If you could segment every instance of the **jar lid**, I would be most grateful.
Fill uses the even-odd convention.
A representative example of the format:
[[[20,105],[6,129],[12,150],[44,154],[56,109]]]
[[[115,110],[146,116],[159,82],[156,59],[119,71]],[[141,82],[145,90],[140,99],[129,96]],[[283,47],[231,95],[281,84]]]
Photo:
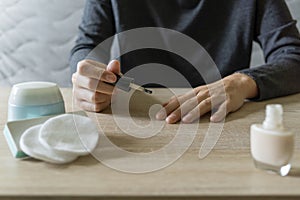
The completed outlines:
[[[43,105],[54,104],[59,102],[63,102],[63,98],[59,89],[56,83],[46,82],[24,82],[26,83],[22,83],[14,85],[11,92],[9,100],[9,103],[16,106],[32,106]]]

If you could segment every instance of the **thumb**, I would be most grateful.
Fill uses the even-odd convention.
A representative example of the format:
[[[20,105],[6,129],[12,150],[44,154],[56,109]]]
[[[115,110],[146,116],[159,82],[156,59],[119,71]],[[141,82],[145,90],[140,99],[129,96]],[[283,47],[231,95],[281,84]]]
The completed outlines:
[[[112,60],[112,62],[111,60],[109,64],[108,64],[106,69],[109,71],[119,75],[120,73],[120,62],[117,60]]]

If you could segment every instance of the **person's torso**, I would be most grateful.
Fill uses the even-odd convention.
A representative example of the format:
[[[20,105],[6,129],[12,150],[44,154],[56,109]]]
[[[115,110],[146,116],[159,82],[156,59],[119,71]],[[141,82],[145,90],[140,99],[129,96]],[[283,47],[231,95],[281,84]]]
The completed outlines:
[[[114,17],[116,32],[119,33],[128,30],[145,27],[160,27],[178,31],[190,37],[201,45],[209,54],[216,64],[222,77],[226,76],[238,70],[249,67],[255,24],[256,0],[111,0]],[[125,72],[139,65],[147,63],[161,63],[170,66],[189,78],[191,85],[195,87],[204,83],[200,75],[198,74],[190,63],[174,53],[170,53],[167,51],[155,49],[141,49],[126,54],[121,57],[122,67],[122,71]],[[145,40],[151,40],[151,38],[145,38]]]

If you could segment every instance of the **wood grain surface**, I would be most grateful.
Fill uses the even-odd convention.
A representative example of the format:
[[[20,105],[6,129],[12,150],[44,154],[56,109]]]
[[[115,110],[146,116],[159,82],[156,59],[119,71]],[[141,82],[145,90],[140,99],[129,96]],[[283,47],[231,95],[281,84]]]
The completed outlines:
[[[248,102],[238,111],[229,115],[226,119],[222,133],[212,152],[203,159],[199,159],[199,150],[209,126],[209,115],[202,117],[198,125],[197,134],[190,148],[175,162],[169,166],[154,172],[138,174],[124,173],[106,166],[92,156],[82,157],[72,163],[65,165],[54,165],[31,159],[27,160],[18,160],[12,157],[3,134],[0,134],[0,199],[155,199],[197,199],[201,197],[205,199],[275,199],[300,199],[300,138],[299,134],[300,128],[300,94],[261,102]],[[263,122],[265,105],[270,103],[281,103],[284,107],[284,120],[285,126],[291,129],[296,134],[295,151],[292,163],[292,172],[286,177],[282,177],[259,170],[254,167],[249,147],[249,129],[251,124]],[[96,121],[113,144],[129,152],[136,153],[145,153],[158,150],[171,142],[180,126],[185,126],[185,131],[196,126],[179,124],[171,125],[159,123],[164,128],[156,135],[147,139],[142,139],[127,135],[121,129],[116,126],[110,108],[101,114],[87,113],[91,118]],[[144,126],[151,122],[148,111],[153,105],[166,101],[173,94],[168,89],[156,89],[153,96],[136,93],[132,96],[129,104],[131,117],[137,124]],[[0,88],[0,109],[1,113],[0,128],[3,131],[7,118],[7,105],[10,88]],[[79,110],[72,105],[72,89],[62,89],[67,111]],[[110,159],[119,159],[117,156]]]

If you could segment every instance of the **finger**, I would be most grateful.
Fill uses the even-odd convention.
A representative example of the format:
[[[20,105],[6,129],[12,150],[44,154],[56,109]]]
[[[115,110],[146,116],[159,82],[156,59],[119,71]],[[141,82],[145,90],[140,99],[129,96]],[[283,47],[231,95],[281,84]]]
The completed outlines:
[[[211,116],[210,120],[213,122],[219,122],[225,119],[225,118],[228,113],[228,104],[229,103],[225,102],[224,103],[220,105],[217,111]]]
[[[86,61],[86,62],[98,67],[101,68],[105,69],[107,65],[101,62],[99,62],[94,60],[88,59],[83,60]]]
[[[74,73],[72,75],[72,84],[75,85],[77,77],[77,75],[78,74]]]
[[[85,61],[81,61],[78,63],[77,72],[80,75],[85,76],[89,78],[97,79],[103,81],[111,83],[114,83],[117,79],[114,73],[111,72],[106,70],[105,69],[106,66],[103,64],[95,62],[96,61],[90,62],[92,61],[83,60]],[[103,66],[104,65],[104,68]]]
[[[208,98],[202,101],[192,110],[186,115],[183,117],[182,121],[185,123],[191,123],[197,119],[201,116],[205,114],[211,110],[211,98]]]
[[[164,107],[169,103],[167,102],[166,102],[161,105]]]
[[[179,95],[177,96],[175,95],[173,96],[167,101],[163,103],[162,104],[163,108],[164,107],[167,105],[168,105],[169,102],[173,100],[175,100],[183,96],[184,95]]]
[[[96,79],[94,79],[79,75],[78,77],[77,75],[76,86],[88,89],[89,90],[96,92],[98,92],[110,95],[113,93],[114,87],[115,86],[110,85]]]
[[[191,98],[191,92],[185,94],[184,95],[174,96],[170,98],[169,102],[163,104],[163,108],[157,113],[156,118],[156,119],[161,120],[167,119],[166,118],[167,116],[176,109],[184,102],[190,98]],[[195,97],[195,94],[194,95]]]
[[[169,102],[163,105],[165,106],[156,114],[156,119],[161,120],[165,120],[168,115],[172,111],[179,107],[179,103],[178,99],[174,98],[171,98]]]
[[[210,98],[211,95],[210,92],[207,87],[202,87],[202,89],[198,91],[197,95],[198,101],[199,103],[208,98]]]
[[[78,101],[77,103],[79,107],[87,111],[94,112],[100,112],[107,108],[110,104],[109,100],[108,102],[100,103],[92,103],[85,101]]]
[[[121,72],[120,67],[120,62],[117,60],[113,60],[107,65],[106,70],[115,73],[113,74],[118,74],[118,76]]]
[[[189,99],[186,101],[179,107],[168,116],[166,120],[168,124],[169,122],[170,124],[178,122],[178,121],[182,118],[180,117],[185,115],[198,105],[198,101],[197,97],[196,97]]]
[[[156,118],[158,120],[164,120],[167,116],[167,112],[166,107],[170,104],[176,104],[176,100],[173,96],[168,102],[163,104],[163,108],[158,112],[157,111]],[[175,108],[175,105],[174,106]]]
[[[208,98],[209,98],[209,92],[206,88],[200,89],[202,88],[198,88],[191,91],[184,95],[185,96],[181,99],[185,102],[180,105],[180,108],[178,108],[167,117],[166,122],[172,124],[178,122],[181,118],[181,117],[185,115],[198,105],[201,102]],[[196,95],[195,92],[198,92],[197,96],[194,95]],[[167,113],[169,112],[167,111],[166,111]]]
[[[76,99],[86,101],[92,103],[103,103],[107,101],[110,101],[111,97],[111,95],[109,95],[97,92],[91,91],[87,89],[78,87],[76,87],[74,94],[76,98]]]

